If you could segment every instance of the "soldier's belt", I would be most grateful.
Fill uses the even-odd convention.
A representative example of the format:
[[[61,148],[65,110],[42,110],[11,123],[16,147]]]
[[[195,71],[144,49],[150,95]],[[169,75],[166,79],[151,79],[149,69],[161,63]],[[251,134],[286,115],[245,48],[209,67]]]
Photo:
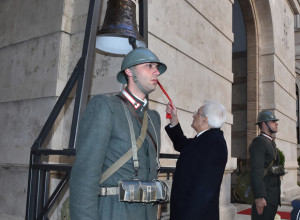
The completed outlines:
[[[109,187],[101,186],[99,187],[99,191],[98,195],[101,196],[117,195],[119,194],[119,187]]]

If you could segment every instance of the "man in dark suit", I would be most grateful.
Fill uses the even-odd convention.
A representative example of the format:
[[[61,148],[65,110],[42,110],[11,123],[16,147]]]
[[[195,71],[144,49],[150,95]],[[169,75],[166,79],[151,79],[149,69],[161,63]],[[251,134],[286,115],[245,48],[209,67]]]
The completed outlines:
[[[168,134],[174,145],[175,150],[180,153],[177,163],[172,186],[170,205],[170,220],[219,220],[219,200],[220,188],[227,160],[227,146],[224,138],[223,133],[220,129],[226,119],[226,112],[224,106],[214,101],[209,101],[202,105],[193,116],[192,128],[197,132],[196,138],[188,138],[184,135],[177,118],[177,112],[176,107],[172,104],[167,105],[166,112],[171,114],[170,124],[165,127]]]
[[[274,139],[272,135],[278,131],[278,120],[273,113],[267,110],[262,110],[258,115],[258,119],[256,124],[260,127],[261,132],[252,142],[249,148],[250,153],[251,173],[251,182],[253,189],[255,200],[251,212],[252,220],[273,220],[276,214],[277,209],[280,202],[280,176],[272,174],[270,167],[274,165],[278,165],[279,161],[278,153]]]

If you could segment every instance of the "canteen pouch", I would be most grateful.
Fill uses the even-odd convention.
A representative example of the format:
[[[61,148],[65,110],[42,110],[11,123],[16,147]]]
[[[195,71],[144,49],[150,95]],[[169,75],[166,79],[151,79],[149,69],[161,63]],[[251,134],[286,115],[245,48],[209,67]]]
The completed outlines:
[[[119,190],[119,201],[126,202],[140,202],[141,200],[141,188],[140,181],[136,180],[120,180],[118,184]]]
[[[129,180],[120,180],[118,185],[119,187],[119,201],[123,202],[127,202],[131,203],[135,202],[140,203],[159,203],[168,202],[169,200],[169,188],[166,182],[158,180],[149,181]]]

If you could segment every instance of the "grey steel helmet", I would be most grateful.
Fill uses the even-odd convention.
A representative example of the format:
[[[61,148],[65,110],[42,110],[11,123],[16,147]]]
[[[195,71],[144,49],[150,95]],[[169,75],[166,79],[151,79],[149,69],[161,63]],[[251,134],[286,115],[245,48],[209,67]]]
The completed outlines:
[[[262,122],[269,121],[277,121],[280,119],[277,119],[273,113],[271,111],[267,110],[261,110],[263,111],[259,112],[256,124],[258,124]]]
[[[121,67],[121,71],[117,74],[117,79],[120,83],[124,84],[128,84],[127,83],[125,76],[123,72],[124,70],[133,66],[144,63],[157,63],[159,64],[159,68],[158,69],[160,73],[161,74],[162,74],[166,71],[167,67],[164,63],[160,62],[157,56],[152,52],[148,49],[143,47],[139,47],[132,50],[132,51],[127,54],[123,60]]]

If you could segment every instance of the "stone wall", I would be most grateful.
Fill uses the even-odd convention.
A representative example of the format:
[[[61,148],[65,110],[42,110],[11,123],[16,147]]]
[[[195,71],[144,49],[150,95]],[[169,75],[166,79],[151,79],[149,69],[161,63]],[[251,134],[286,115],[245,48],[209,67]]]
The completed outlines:
[[[77,54],[81,50],[88,5],[86,1],[68,0],[64,1],[58,0],[30,0],[26,1],[8,0],[2,0],[0,4],[1,11],[0,16],[0,28],[1,32],[0,41],[0,65],[1,69],[0,80],[0,90],[1,94],[0,101],[0,111],[1,127],[4,128],[0,135],[0,146],[1,152],[0,157],[1,193],[0,202],[1,206],[0,213],[16,218],[25,218],[26,198],[28,179],[28,169],[30,149],[33,144],[66,83],[81,53]],[[62,116],[72,107],[66,105],[56,122],[45,144],[48,148],[59,149],[66,148],[68,143],[65,126],[69,121]]]

